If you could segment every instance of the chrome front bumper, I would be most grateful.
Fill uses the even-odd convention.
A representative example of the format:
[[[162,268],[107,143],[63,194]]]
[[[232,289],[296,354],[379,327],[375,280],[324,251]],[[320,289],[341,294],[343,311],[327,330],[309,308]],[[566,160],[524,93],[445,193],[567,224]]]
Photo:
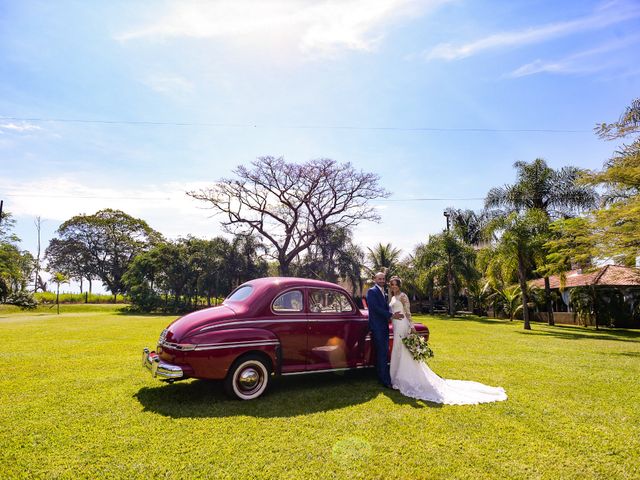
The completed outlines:
[[[144,348],[142,354],[142,365],[149,370],[154,378],[158,377],[162,380],[168,380],[170,381],[183,378],[184,374],[183,370],[181,367],[161,361],[159,356],[156,352],[151,351],[147,348]]]

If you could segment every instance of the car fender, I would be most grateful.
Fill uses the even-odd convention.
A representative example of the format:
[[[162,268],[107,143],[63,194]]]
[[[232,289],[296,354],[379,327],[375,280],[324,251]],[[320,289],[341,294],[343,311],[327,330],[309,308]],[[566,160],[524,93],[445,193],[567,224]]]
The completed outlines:
[[[271,331],[259,328],[229,328],[227,329],[219,329],[203,332],[186,338],[184,343],[176,345],[174,350],[166,344],[164,348],[165,353],[175,353],[173,360],[190,366],[194,372],[196,378],[224,379],[230,367],[236,359],[248,353],[255,352],[261,353],[270,361],[273,373],[279,373],[280,363],[280,342],[276,335]]]

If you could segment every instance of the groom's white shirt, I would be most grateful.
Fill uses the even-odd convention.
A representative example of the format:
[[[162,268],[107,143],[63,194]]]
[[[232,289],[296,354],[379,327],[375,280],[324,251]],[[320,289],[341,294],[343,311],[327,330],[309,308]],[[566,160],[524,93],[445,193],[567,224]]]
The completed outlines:
[[[381,293],[384,299],[384,296],[385,298],[384,291],[378,284],[374,284]]]

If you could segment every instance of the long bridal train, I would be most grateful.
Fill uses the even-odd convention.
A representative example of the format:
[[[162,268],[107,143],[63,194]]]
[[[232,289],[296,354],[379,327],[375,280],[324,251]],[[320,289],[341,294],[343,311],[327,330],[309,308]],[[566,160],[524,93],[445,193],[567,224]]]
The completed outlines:
[[[507,400],[506,391],[501,387],[492,387],[473,381],[453,380],[443,379],[433,372],[426,363],[415,361],[401,339],[410,332],[410,323],[409,302],[405,294],[400,294],[399,298],[393,297],[389,305],[393,312],[401,312],[406,317],[393,320],[394,342],[391,358],[390,372],[393,387],[406,396],[436,403],[454,405],[475,404]]]

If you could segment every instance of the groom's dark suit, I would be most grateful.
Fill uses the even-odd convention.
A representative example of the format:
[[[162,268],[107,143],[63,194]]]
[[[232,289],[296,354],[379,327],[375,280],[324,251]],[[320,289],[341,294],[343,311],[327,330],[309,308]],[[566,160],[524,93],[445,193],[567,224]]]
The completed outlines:
[[[378,378],[381,383],[386,386],[390,386],[391,384],[389,369],[387,362],[389,350],[389,321],[392,317],[392,313],[383,293],[380,288],[375,285],[367,291],[366,299],[368,307],[369,323],[369,328],[372,333],[373,344],[376,352],[376,369]]]

